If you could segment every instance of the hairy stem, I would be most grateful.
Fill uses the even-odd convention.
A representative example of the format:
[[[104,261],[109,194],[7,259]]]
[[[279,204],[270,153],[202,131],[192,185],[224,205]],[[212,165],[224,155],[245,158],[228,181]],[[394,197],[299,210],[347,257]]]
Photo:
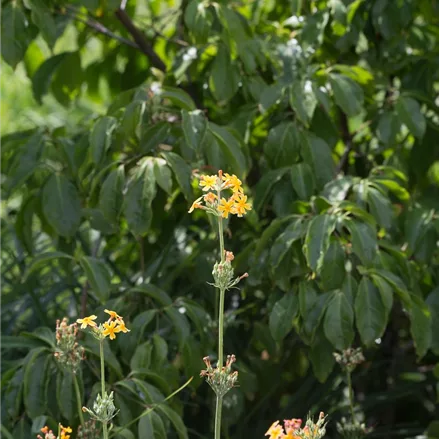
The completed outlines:
[[[222,407],[222,397],[217,396],[216,403],[215,424],[215,428],[214,439],[220,439],[221,435],[221,427]]]
[[[351,373],[350,371],[347,371],[347,378],[349,395],[350,411],[353,424],[354,423],[356,423],[354,412],[354,401],[352,384]]]
[[[81,395],[78,382],[77,375],[74,373],[72,373],[77,403],[77,407],[81,426],[84,426],[84,419],[82,410]]]
[[[100,340],[100,353],[101,373],[101,387],[102,397],[104,400],[105,394],[105,375],[104,354],[104,340]],[[103,422],[103,437],[104,439],[108,439],[108,433],[107,422]]]

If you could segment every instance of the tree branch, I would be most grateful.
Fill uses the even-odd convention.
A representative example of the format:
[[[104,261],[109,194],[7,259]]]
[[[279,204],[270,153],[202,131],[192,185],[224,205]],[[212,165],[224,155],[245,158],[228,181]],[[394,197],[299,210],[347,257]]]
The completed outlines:
[[[136,43],[138,47],[149,59],[153,67],[157,68],[163,72],[166,72],[166,66],[162,59],[158,55],[154,50],[151,44],[147,40],[141,31],[135,26],[133,22],[124,9],[126,1],[122,1],[121,6],[115,12],[116,16],[126,29],[131,35]]]

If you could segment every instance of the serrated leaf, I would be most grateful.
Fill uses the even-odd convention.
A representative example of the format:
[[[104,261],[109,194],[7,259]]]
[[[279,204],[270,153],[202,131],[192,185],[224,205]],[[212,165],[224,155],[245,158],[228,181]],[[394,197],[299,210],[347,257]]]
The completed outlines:
[[[299,310],[299,304],[297,296],[289,293],[284,295],[279,301],[275,303],[269,318],[269,325],[270,331],[274,339],[279,342],[283,340],[287,334],[292,330],[292,323]]]
[[[49,224],[60,235],[66,237],[70,237],[74,235],[79,227],[81,220],[81,201],[76,187],[62,174],[53,174],[46,182],[42,190],[42,210]]]
[[[333,90],[336,103],[348,117],[352,117],[360,113],[363,107],[364,94],[362,88],[353,80],[345,75],[333,73],[329,75],[329,81]]]
[[[345,222],[346,226],[351,234],[352,248],[354,252],[365,266],[369,265],[373,263],[378,249],[376,233],[374,227],[367,223],[349,220]]]
[[[414,136],[420,139],[423,137],[426,130],[426,120],[421,110],[419,103],[414,99],[410,97],[404,96],[400,96],[396,103],[395,107],[399,117],[409,130]]]
[[[387,324],[387,315],[385,307],[381,299],[380,293],[371,280],[366,277],[363,277],[359,285],[358,292],[355,301],[355,313],[356,323],[362,342],[366,345],[370,345],[383,334]]]
[[[313,218],[309,225],[304,244],[303,250],[309,266],[314,272],[320,271],[324,258],[325,254],[329,247],[330,241],[330,237],[335,228],[336,220],[334,216],[327,214],[322,214]]]
[[[123,198],[123,191],[125,180],[124,166],[122,165],[109,173],[101,188],[99,198],[99,207],[102,212],[105,219],[112,223],[117,223],[122,208]]]
[[[112,133],[116,126],[116,119],[112,117],[108,116],[103,116],[95,123],[92,130],[90,134],[89,142],[91,149],[91,153],[93,161],[96,165],[100,165],[106,153],[110,147],[112,138]]]
[[[105,263],[93,257],[84,256],[80,259],[80,263],[83,268],[92,289],[101,302],[104,303],[108,300],[111,290],[111,274]]]
[[[353,324],[354,320],[354,313],[351,305],[342,291],[335,291],[328,305],[325,313],[324,324],[324,330],[326,338],[329,340],[336,349],[341,351],[351,346],[354,336]]]

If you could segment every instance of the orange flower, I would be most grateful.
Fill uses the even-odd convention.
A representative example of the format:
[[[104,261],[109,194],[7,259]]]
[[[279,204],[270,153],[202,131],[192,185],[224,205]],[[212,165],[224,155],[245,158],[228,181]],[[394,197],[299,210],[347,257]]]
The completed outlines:
[[[236,193],[240,192],[243,193],[242,183],[240,179],[235,175],[233,174],[231,175],[227,173],[226,172],[222,178],[224,181],[224,186],[225,188],[229,188],[233,191],[232,192]]]
[[[284,437],[284,433],[283,429],[281,425],[279,425],[279,421],[275,421],[271,426],[265,434],[265,436],[269,436],[269,439],[280,439]]]
[[[120,332],[121,328],[120,330],[119,326],[116,327],[117,323],[116,321],[111,321],[113,322],[107,323],[107,322],[103,324],[104,328],[104,330],[102,333],[105,337],[109,336],[110,338],[110,340],[114,340],[116,337],[116,333]]]
[[[204,196],[204,201],[210,204],[214,204],[217,198],[217,197],[214,193],[210,192],[205,195]]]
[[[210,189],[215,189],[215,187],[217,183],[217,176],[215,175],[211,175],[209,176],[201,176],[200,179],[200,185],[203,189],[203,191],[212,190]]]
[[[49,430],[48,426],[44,426],[40,431],[45,434],[46,434],[50,431]]]
[[[118,329],[119,330],[116,332],[121,332],[126,333],[131,331],[128,328],[127,329],[123,320],[119,320],[121,321],[118,321],[118,325],[116,329]]]
[[[98,325],[92,320],[94,320],[98,317],[96,315],[92,315],[88,317],[84,317],[83,319],[77,319],[77,323],[79,323],[81,324],[81,328],[84,329],[88,326],[92,327],[96,327]]]
[[[248,203],[247,202],[247,196],[243,195],[241,195],[236,199],[234,206],[235,213],[240,217],[241,217],[246,214],[246,211],[252,209],[252,206]]]
[[[124,319],[115,312],[116,311],[110,311],[112,310],[105,309],[104,312],[110,315],[110,320],[116,319],[117,320],[122,320]]]
[[[194,209],[198,208],[202,208],[203,207],[200,203],[200,202],[203,198],[204,197],[200,197],[194,201],[188,212],[188,213],[192,213]]]
[[[218,211],[222,213],[222,217],[224,218],[228,218],[229,213],[235,213],[235,204],[234,199],[231,199],[227,200],[223,198],[222,198],[218,207]]]

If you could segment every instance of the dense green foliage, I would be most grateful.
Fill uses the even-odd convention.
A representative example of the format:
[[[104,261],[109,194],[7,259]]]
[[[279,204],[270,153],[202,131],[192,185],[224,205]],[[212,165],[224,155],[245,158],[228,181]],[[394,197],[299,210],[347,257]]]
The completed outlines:
[[[49,0],[2,1],[2,58],[9,66],[26,71],[35,102],[44,104],[44,116],[20,126],[18,114],[9,114],[2,142],[3,211],[2,216],[2,428],[4,437],[30,438],[48,417],[76,427],[78,420],[71,380],[57,369],[52,356],[55,321],[115,309],[123,315],[132,332],[108,346],[106,361],[118,408],[117,425],[127,424],[148,405],[159,402],[194,375],[190,386],[125,432],[125,438],[212,437],[213,395],[199,377],[203,355],[215,356],[216,292],[208,283],[217,254],[216,229],[202,212],[186,213],[199,191],[196,178],[202,173],[234,172],[245,182],[254,209],[243,219],[234,217],[227,225],[226,248],[235,252],[235,271],[251,275],[226,297],[225,352],[236,354],[240,385],[225,397],[224,430],[229,438],[262,437],[271,421],[323,410],[330,414],[328,437],[336,437],[334,423],[348,412],[344,381],[332,353],[351,346],[363,346],[367,362],[354,373],[353,385],[368,424],[375,425],[375,437],[414,437],[430,428],[430,437],[435,437],[437,388],[439,344],[439,99],[439,2],[435,0],[191,1]],[[96,345],[86,337],[87,360],[82,367],[81,384],[85,402],[93,399],[98,389]]]

